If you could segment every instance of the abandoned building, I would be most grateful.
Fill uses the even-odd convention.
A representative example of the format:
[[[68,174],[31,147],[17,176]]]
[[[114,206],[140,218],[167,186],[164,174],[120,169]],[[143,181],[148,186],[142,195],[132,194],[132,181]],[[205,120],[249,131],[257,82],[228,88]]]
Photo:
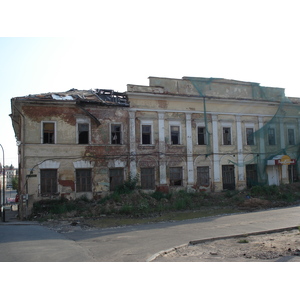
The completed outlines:
[[[11,118],[19,149],[19,159],[20,193],[26,198],[29,210],[34,201],[46,198],[63,196],[72,199],[83,196],[98,198],[113,190],[131,175],[138,178],[138,183],[142,189],[168,191],[174,189],[217,191],[229,189],[241,189],[257,184],[274,184],[287,183],[297,180],[300,133],[300,98],[286,98],[284,88],[264,87],[257,83],[214,78],[184,77],[180,79],[149,77],[149,86],[128,84],[126,93],[118,93],[111,90],[79,90],[73,89],[66,92],[31,95],[11,99]]]

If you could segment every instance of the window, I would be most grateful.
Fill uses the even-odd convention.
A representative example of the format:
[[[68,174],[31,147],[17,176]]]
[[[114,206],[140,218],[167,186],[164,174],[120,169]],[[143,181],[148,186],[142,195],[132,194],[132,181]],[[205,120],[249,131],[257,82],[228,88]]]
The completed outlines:
[[[254,132],[253,128],[246,128],[246,141],[247,145],[254,145]]]
[[[295,140],[294,129],[290,128],[288,130],[288,144],[291,145],[295,145]]]
[[[231,128],[229,127],[224,127],[223,130],[223,144],[226,145],[231,145]]]
[[[43,129],[42,138],[42,143],[45,144],[54,144],[55,142],[55,124],[52,122],[43,122],[42,125],[42,131]]]
[[[151,141],[151,125],[142,125],[142,144],[152,144]]]
[[[182,168],[180,167],[171,167],[169,168],[170,176],[170,186],[181,186],[182,184]]]
[[[91,192],[92,190],[92,170],[90,169],[77,169],[76,172],[76,191],[79,192]]]
[[[114,191],[116,188],[124,183],[124,169],[122,168],[118,168],[114,169],[110,169],[109,172],[110,187],[110,191]]]
[[[206,145],[206,128],[204,127],[198,127],[198,145]]]
[[[141,185],[142,189],[154,189],[155,187],[155,169],[153,168],[141,168]]]
[[[78,144],[89,144],[89,123],[78,123]]]
[[[276,144],[275,135],[275,129],[273,128],[268,128],[268,139],[269,145],[274,145]]]
[[[111,144],[121,144],[121,124],[112,124],[111,127]]]
[[[41,194],[53,194],[57,193],[57,169],[42,169],[41,171],[40,169],[41,183]]]
[[[209,167],[197,167],[197,185],[200,186],[209,186]]]
[[[170,127],[171,135],[171,144],[177,145],[180,144],[180,126],[172,126]]]

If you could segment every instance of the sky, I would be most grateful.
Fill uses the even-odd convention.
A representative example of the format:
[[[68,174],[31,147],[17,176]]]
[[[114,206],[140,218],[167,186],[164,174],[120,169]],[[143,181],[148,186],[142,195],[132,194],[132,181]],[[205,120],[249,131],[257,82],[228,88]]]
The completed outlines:
[[[11,0],[1,4],[3,14],[0,19],[0,118],[1,122],[0,141],[5,153],[5,164],[17,165],[17,147],[9,115],[11,112],[10,99],[17,96],[50,92],[63,92],[72,88],[81,89],[113,89],[120,92],[125,92],[128,84],[148,85],[148,76],[179,78],[184,76],[203,77],[214,77],[257,82],[264,86],[271,86],[285,88],[287,96],[300,97],[299,73],[300,69],[298,31],[297,1],[268,1],[198,0],[174,1],[156,0],[150,1],[122,0],[98,1],[45,1],[41,2],[36,0],[20,1]]]

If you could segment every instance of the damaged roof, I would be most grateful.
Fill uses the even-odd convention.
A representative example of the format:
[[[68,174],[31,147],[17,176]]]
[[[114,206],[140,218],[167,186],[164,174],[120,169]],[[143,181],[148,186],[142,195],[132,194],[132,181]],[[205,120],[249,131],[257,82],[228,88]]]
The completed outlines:
[[[49,93],[37,94],[20,97],[16,97],[13,99],[36,100],[42,100],[69,101],[75,101],[81,103],[89,103],[93,104],[104,105],[129,106],[128,97],[126,93],[120,93],[113,90],[102,89],[90,90],[82,90],[72,89],[65,92],[53,93]]]

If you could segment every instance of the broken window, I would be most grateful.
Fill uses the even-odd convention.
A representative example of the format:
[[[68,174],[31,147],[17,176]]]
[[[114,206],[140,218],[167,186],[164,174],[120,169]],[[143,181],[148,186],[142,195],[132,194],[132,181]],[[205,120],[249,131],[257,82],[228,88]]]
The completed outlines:
[[[223,130],[223,144],[226,145],[231,145],[231,128],[229,127],[224,127]]]
[[[41,193],[42,195],[49,194],[51,195],[57,193],[57,169],[41,169],[40,171],[41,189]]]
[[[112,124],[111,127],[111,144],[121,144],[121,124]]]
[[[116,188],[124,183],[124,169],[122,168],[117,168],[113,169],[110,169],[109,172],[110,190],[110,191],[114,191]]]
[[[206,145],[206,128],[204,127],[198,127],[198,145]]]
[[[203,167],[197,167],[197,185],[200,186],[209,186],[209,167],[207,166]]]
[[[171,131],[171,144],[178,145],[176,144],[180,144],[180,127],[178,126],[172,126],[170,127]]]
[[[142,125],[142,144],[151,144],[151,125]]]
[[[155,169],[153,168],[141,168],[141,185],[142,189],[154,189],[155,187]]]
[[[275,129],[273,128],[268,128],[268,139],[269,145],[276,145],[275,134]]]
[[[182,184],[182,167],[171,167],[169,168],[170,178],[170,186],[181,186]]]
[[[55,143],[55,139],[54,128],[55,130],[54,124],[53,122],[43,122],[43,144],[53,144]]]
[[[288,144],[291,145],[295,145],[295,140],[294,129],[290,128],[288,130]]]
[[[76,191],[79,192],[91,192],[92,190],[92,170],[90,169],[77,169],[76,172]]]
[[[78,143],[81,144],[89,144],[89,124],[87,123],[78,123]]]
[[[246,139],[247,145],[254,145],[254,132],[253,128],[246,128]]]

